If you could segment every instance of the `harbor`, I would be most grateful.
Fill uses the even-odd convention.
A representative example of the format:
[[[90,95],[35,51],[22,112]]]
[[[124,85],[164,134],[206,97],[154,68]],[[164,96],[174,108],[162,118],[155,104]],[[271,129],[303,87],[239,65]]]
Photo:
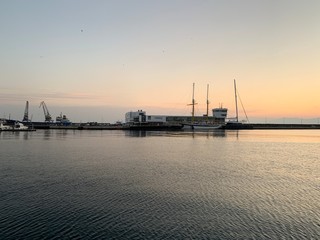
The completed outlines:
[[[186,129],[183,129],[183,124],[176,124],[160,125],[152,124],[130,125],[112,125],[114,124],[109,125],[99,124],[95,126],[85,125],[78,123],[79,124],[74,124],[67,126],[62,126],[54,125],[44,126],[48,129],[85,130],[151,130],[157,130],[186,131]],[[267,123],[263,124],[259,123],[253,123],[249,124],[243,124],[240,126],[234,126],[226,124],[221,127],[216,129],[217,130],[275,130],[279,129],[280,130],[286,130],[284,129],[293,130],[305,130],[309,129],[312,130],[316,129],[320,129],[320,124],[277,124]],[[34,129],[43,129],[44,127],[35,125]],[[211,132],[215,130],[210,129]],[[193,129],[192,131],[198,131]]]
[[[284,129],[293,130],[311,130],[320,129],[320,123],[257,123],[239,122],[227,119],[227,108],[214,108],[211,116],[182,116],[150,115],[142,110],[127,112],[125,115],[125,122],[107,123],[96,122],[78,123],[69,121],[65,115],[63,115],[61,120],[57,117],[58,121],[47,121],[41,122],[37,121],[22,121],[2,118],[0,121],[0,131],[34,131],[38,129],[54,129],[77,130],[126,130],[139,131],[143,130],[148,131],[204,131],[227,130],[286,130]]]
[[[178,123],[160,124],[152,123],[130,124],[111,124],[97,123],[94,125],[79,123],[73,123],[68,125],[46,124],[39,122],[30,122],[25,125],[19,124],[21,125],[8,125],[0,124],[0,131],[35,131],[38,129],[53,129],[76,130],[121,130],[142,131],[140,130],[149,131],[195,131],[236,130],[302,130],[313,130],[320,129],[320,124],[287,124],[265,123],[247,123],[239,125],[235,124],[229,124],[227,123],[218,128],[212,129],[198,129],[184,128],[184,123]]]
[[[42,108],[44,116],[43,122],[29,120],[29,101],[26,101],[25,109],[22,121],[7,119],[0,119],[0,131],[34,131],[37,129],[54,129],[77,130],[138,130],[153,131],[157,130],[176,131],[200,131],[229,130],[282,130],[289,129],[293,130],[304,129],[320,129],[320,124],[315,124],[311,123],[307,124],[299,123],[301,124],[285,123],[250,123],[246,112],[243,106],[242,101],[241,103],[246,119],[245,121],[239,121],[238,99],[239,95],[236,84],[234,79],[235,117],[228,117],[228,109],[221,105],[217,108],[211,109],[211,115],[209,109],[209,83],[207,86],[206,113],[200,116],[195,114],[195,105],[199,104],[195,101],[195,83],[193,83],[192,94],[192,99],[191,103],[186,105],[191,106],[191,116],[171,115],[149,115],[143,110],[132,111],[125,113],[125,123],[119,121],[113,124],[97,122],[77,123],[70,121],[66,115],[61,113],[56,117],[54,121],[45,102],[41,101],[39,108]]]

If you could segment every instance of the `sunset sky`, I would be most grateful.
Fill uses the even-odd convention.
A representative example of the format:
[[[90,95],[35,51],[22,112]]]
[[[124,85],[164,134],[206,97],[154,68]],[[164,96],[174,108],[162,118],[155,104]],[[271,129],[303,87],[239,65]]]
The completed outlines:
[[[209,99],[211,108],[217,107],[221,104],[229,109],[229,117],[234,116],[235,109],[233,86],[233,79],[236,79],[239,93],[249,118],[255,119],[278,118],[320,118],[320,1],[282,0],[153,0],[66,0],[44,1],[2,0],[0,4],[0,54],[0,117],[22,118],[26,101],[30,101],[30,114],[35,122],[44,120],[43,112],[39,107],[41,101],[45,101],[51,114],[54,118],[62,112],[75,122],[97,121],[110,122],[124,119],[124,112],[141,109],[152,115],[190,115],[191,109],[187,104],[191,103],[192,93],[192,83],[195,83],[196,115],[204,115],[206,106],[206,85],[210,85]]]

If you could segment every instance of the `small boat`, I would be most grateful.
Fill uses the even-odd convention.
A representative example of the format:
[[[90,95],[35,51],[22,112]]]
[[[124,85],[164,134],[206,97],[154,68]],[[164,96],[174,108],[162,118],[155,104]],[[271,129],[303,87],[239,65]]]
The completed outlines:
[[[15,130],[23,130],[21,131],[26,130],[30,129],[29,128],[29,127],[24,125],[24,124],[20,122],[16,122],[13,128]]]
[[[30,127],[24,125],[24,124],[20,122],[16,122],[12,125],[6,125],[1,122],[0,125],[0,131],[34,131],[36,130],[32,128],[28,128]]]
[[[7,131],[12,129],[12,126],[6,125],[4,125],[1,121],[0,126],[0,131],[6,131],[7,129]]]

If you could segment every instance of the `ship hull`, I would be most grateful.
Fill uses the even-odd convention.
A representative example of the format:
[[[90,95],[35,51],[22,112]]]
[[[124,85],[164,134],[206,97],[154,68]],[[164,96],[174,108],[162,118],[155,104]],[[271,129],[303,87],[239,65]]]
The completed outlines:
[[[184,124],[183,129],[200,130],[211,130],[218,129],[222,128],[222,125],[220,124]]]

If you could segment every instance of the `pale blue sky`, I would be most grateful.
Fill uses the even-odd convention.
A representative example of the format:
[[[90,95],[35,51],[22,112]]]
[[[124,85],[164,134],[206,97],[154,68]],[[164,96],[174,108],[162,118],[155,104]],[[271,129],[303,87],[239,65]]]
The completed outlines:
[[[0,111],[1,117],[10,113],[13,118],[21,119],[26,99],[30,101],[31,112],[36,120],[43,120],[43,114],[38,107],[41,101],[46,102],[52,115],[56,116],[63,112],[73,121],[114,121],[123,119],[126,111],[143,109],[152,114],[190,114],[190,108],[185,105],[191,101],[192,83],[196,83],[197,114],[202,115],[205,110],[206,83],[210,84],[211,107],[216,107],[221,103],[228,108],[231,116],[234,112],[232,79],[237,78],[240,93],[250,117],[319,117],[320,104],[318,95],[320,71],[320,1],[297,1],[293,0],[267,1],[240,0],[236,1],[105,1],[33,1],[0,1],[0,27],[1,31],[0,46]]]

